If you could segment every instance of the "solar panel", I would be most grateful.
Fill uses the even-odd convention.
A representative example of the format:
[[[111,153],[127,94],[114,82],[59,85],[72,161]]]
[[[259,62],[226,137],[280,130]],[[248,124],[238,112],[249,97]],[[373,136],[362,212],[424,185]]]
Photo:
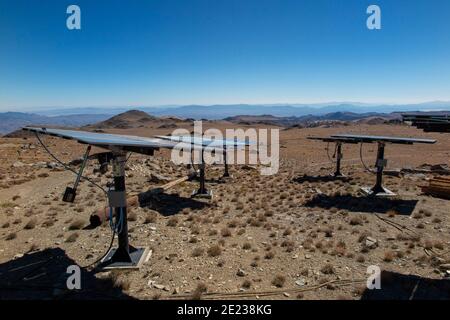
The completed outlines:
[[[363,135],[344,134],[338,134],[330,136],[333,138],[343,138],[352,139],[359,142],[365,142],[369,143],[376,142],[387,142],[391,143],[404,144],[423,143],[432,144],[436,142],[436,140],[432,139],[407,138],[403,137],[378,136]]]
[[[222,147],[224,146],[243,147],[255,144],[254,142],[234,140],[218,139],[213,139],[205,137],[191,136],[182,136],[175,135],[173,136],[155,136],[158,138],[175,142],[181,142],[190,144],[199,145],[210,147]]]
[[[334,142],[351,143],[355,144],[359,142],[353,139],[337,137],[319,137],[311,136],[306,138],[312,140],[317,140],[327,142]]]
[[[102,147],[108,149],[115,147],[123,150],[147,154],[156,149],[163,148],[173,148],[176,144],[171,142],[159,139],[142,137],[127,135],[123,135],[100,133],[82,131],[44,128],[28,127],[24,127],[23,130],[35,132],[42,134],[50,135],[67,139],[75,140],[81,143]]]
[[[430,113],[426,113],[414,113],[402,114],[403,121],[407,122],[411,122],[412,125],[420,129],[422,129],[426,132],[450,132],[450,112],[440,112]]]

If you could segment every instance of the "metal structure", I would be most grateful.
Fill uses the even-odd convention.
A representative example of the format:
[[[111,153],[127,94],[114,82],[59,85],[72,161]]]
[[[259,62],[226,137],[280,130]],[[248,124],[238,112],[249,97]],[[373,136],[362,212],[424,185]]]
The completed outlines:
[[[431,132],[450,133],[450,112],[430,112],[422,113],[419,112],[415,113],[406,113],[401,115],[404,122],[410,122],[414,126],[426,132]]]
[[[110,216],[112,221],[112,210],[115,210],[114,236],[117,231],[118,241],[118,247],[109,251],[101,261],[104,269],[117,268],[139,268],[147,256],[148,248],[136,248],[129,244],[127,220],[127,206],[125,172],[125,165],[128,153],[133,152],[148,155],[153,155],[155,150],[162,148],[175,148],[186,141],[172,141],[172,139],[150,138],[136,136],[98,133],[82,131],[31,127],[24,127],[23,130],[35,133],[40,142],[39,134],[44,134],[71,140],[88,145],[80,169],[78,173],[67,167],[65,167],[78,175],[73,187],[68,187],[62,200],[70,202],[74,201],[78,185],[82,178],[88,179],[82,176],[92,146],[104,148],[111,151],[97,154],[101,169],[104,173],[109,162],[112,162],[113,167],[114,187],[107,192],[108,202],[111,212]],[[201,145],[202,153],[202,165],[199,193],[207,193],[205,185],[203,151],[206,147],[221,150],[223,145],[228,145],[228,141],[208,139],[196,140],[187,142],[190,149],[194,145]],[[50,154],[49,150],[42,144]]]
[[[111,150],[111,154],[109,157],[113,164],[114,188],[108,192],[108,200],[110,209],[115,211],[115,225],[118,226],[117,234],[118,238],[118,247],[109,251],[101,262],[105,269],[112,268],[139,268],[146,258],[148,252],[148,248],[136,248],[130,245],[128,237],[127,216],[126,188],[125,179],[125,165],[127,152],[136,152],[148,155],[153,155],[155,150],[162,148],[173,148],[175,144],[163,140],[140,137],[120,135],[95,133],[82,131],[25,127],[24,130],[34,132],[37,134],[44,134],[67,139],[75,140],[80,143],[88,145],[83,162],[75,183],[74,188],[67,188],[63,200],[72,202],[75,197],[76,188],[81,178],[91,146],[97,146]],[[109,159],[103,155],[101,160],[104,161]]]
[[[367,194],[370,195],[378,195],[391,196],[396,194],[386,188],[382,186],[383,171],[387,164],[387,160],[384,155],[385,149],[385,145],[389,143],[394,144],[406,144],[411,145],[415,143],[421,143],[432,144],[436,142],[436,140],[430,139],[409,138],[401,137],[377,136],[345,134],[338,134],[334,135],[331,135],[331,138],[346,139],[352,140],[357,143],[378,143],[377,156],[375,165],[377,169],[376,176],[376,181],[375,185],[371,188],[366,187],[361,189]]]
[[[188,143],[194,146],[191,150],[192,153],[197,148],[201,149],[199,169],[199,174],[200,186],[198,190],[192,194],[194,196],[207,197],[211,197],[213,194],[206,189],[205,179],[206,175],[205,171],[204,154],[204,150],[208,148],[221,149],[223,153],[224,165],[224,172],[221,178],[229,178],[230,176],[228,166],[228,159],[227,152],[229,147],[232,147],[234,149],[240,148],[244,148],[254,144],[255,143],[247,141],[229,140],[223,139],[223,140],[194,136],[195,135],[187,136],[178,135],[170,136],[162,136],[160,135],[155,137],[166,140],[173,142],[180,142],[188,144]]]
[[[330,175],[336,178],[341,178],[345,177],[345,175],[341,173],[341,161],[343,157],[342,146],[342,144],[347,143],[356,144],[357,142],[352,139],[343,138],[321,137],[307,137],[308,139],[313,140],[317,140],[329,143],[335,143],[336,168],[334,173]],[[327,155],[329,151],[327,148]]]

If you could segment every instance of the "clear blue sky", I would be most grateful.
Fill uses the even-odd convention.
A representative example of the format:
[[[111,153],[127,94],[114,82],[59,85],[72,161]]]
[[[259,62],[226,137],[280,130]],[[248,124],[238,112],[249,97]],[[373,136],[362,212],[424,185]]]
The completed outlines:
[[[389,102],[399,103],[450,99],[450,0],[369,0],[158,0],[127,1],[99,0],[0,0],[0,110],[18,110],[38,106],[144,106],[171,104],[284,103],[300,103],[334,101]],[[382,11],[382,30],[371,31],[366,28],[366,8],[371,4],[378,4]],[[75,3],[81,7],[81,30],[71,31],[66,28],[66,7]]]

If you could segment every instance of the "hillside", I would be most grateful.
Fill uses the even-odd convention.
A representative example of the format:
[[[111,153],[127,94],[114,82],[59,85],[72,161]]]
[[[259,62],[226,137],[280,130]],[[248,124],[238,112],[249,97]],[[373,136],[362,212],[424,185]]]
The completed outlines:
[[[176,128],[178,123],[189,121],[180,118],[167,116],[165,117],[156,117],[148,114],[148,113],[138,110],[131,110],[119,114],[112,117],[106,120],[84,127],[90,129],[123,129],[142,128],[146,127],[165,128]]]
[[[364,113],[360,114],[351,112],[335,112],[322,115],[309,115],[298,117],[278,117],[270,115],[255,116],[253,115],[246,115],[230,117],[223,119],[234,123],[250,125],[253,124],[268,124],[289,127],[295,126],[298,127],[319,125],[323,123],[329,124],[331,122],[357,122],[371,124],[379,124],[400,118],[399,114],[391,113],[393,114],[375,113]]]

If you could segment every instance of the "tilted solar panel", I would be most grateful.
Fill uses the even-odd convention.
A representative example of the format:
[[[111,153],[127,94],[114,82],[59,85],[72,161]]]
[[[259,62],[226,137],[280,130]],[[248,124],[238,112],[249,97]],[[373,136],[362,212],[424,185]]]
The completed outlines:
[[[24,127],[23,130],[49,135],[55,136],[67,139],[75,140],[81,143],[102,147],[108,149],[115,147],[123,150],[147,154],[156,149],[163,148],[174,148],[176,144],[165,140],[159,139],[125,135],[110,134],[71,130],[43,128],[29,127]]]
[[[379,136],[362,135],[346,134],[337,134],[335,135],[331,135],[332,138],[343,138],[352,139],[359,142],[369,142],[367,143],[376,142],[387,142],[391,143],[404,144],[423,143],[432,144],[437,141],[433,139],[427,139],[411,138],[401,137]]]
[[[402,114],[403,122],[410,122],[414,126],[420,129],[422,129],[426,132],[442,132],[440,133],[450,132],[450,112],[441,112],[437,113],[414,113]]]
[[[224,146],[228,147],[243,147],[255,144],[254,142],[234,140],[217,139],[213,139],[205,137],[189,136],[179,136],[175,135],[173,136],[155,136],[158,138],[168,140],[174,142],[181,142],[190,144],[199,145],[210,147],[218,147],[220,148]]]
[[[317,140],[327,142],[336,142],[351,143],[355,144],[359,142],[353,139],[337,137],[319,137],[311,136],[306,138],[312,140]]]

